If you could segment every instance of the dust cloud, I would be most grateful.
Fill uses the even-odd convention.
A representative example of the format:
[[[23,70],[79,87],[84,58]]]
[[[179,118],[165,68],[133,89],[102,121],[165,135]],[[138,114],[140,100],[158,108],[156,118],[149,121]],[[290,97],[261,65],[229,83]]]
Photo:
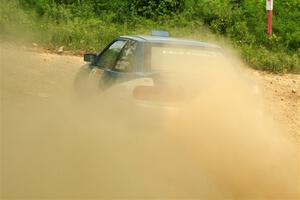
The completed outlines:
[[[259,92],[259,84],[248,75],[242,68],[238,67],[239,62],[228,57],[216,57],[208,59],[204,66],[188,68],[195,64],[192,59],[184,62],[189,71],[176,68],[176,73],[170,73],[170,69],[164,68],[163,78],[171,85],[169,90],[180,90],[176,97],[186,97],[177,102],[177,107],[164,110],[136,108],[136,105],[104,94],[82,101],[77,99],[73,92],[73,80],[82,62],[80,58],[32,52],[18,49],[9,45],[1,45],[1,198],[6,199],[128,199],[299,199],[299,154],[296,139],[285,133],[284,128],[273,121],[263,108],[263,100]],[[175,66],[180,62],[180,56],[168,49],[164,49],[171,56]],[[120,87],[116,86],[109,91],[122,94]],[[162,58],[155,66],[165,66]],[[189,55],[197,55],[194,51]]]

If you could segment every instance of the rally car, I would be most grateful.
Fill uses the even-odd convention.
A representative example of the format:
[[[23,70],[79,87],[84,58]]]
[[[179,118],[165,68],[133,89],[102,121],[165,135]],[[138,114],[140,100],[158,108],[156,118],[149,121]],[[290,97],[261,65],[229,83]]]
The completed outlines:
[[[81,68],[76,77],[75,82],[75,88],[80,93],[99,93],[112,90],[112,88],[124,87],[118,93],[120,97],[129,96],[141,101],[166,103],[171,104],[188,98],[192,95],[197,93],[199,86],[184,88],[185,84],[192,80],[191,76],[201,71],[201,68],[208,68],[213,64],[212,61],[220,59],[222,55],[220,47],[215,45],[204,42],[169,37],[167,32],[159,31],[153,31],[151,35],[121,36],[115,39],[99,54],[84,54],[84,61],[89,62]]]

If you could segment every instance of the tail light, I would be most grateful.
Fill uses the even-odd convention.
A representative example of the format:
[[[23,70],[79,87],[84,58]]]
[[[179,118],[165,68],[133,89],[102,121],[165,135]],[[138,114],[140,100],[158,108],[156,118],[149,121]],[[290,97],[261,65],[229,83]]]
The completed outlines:
[[[137,86],[133,91],[133,95],[135,99],[142,100],[151,100],[152,96],[151,98],[153,86]]]

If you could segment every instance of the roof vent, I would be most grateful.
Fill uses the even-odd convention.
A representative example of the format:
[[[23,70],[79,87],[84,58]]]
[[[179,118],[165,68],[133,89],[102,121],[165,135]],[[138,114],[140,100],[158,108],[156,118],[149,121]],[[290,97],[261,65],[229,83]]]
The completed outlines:
[[[167,31],[153,30],[151,32],[152,37],[153,36],[168,37],[169,37],[169,33]]]

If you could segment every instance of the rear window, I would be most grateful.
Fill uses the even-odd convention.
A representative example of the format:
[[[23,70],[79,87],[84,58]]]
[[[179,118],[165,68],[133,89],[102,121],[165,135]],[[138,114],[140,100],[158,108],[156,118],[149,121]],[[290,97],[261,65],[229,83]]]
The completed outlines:
[[[211,66],[216,66],[220,59],[224,59],[223,55],[216,49],[211,49],[200,47],[183,46],[171,45],[148,45],[146,49],[146,61],[145,65],[147,71],[170,72],[177,71],[179,72],[183,70],[194,69]]]

